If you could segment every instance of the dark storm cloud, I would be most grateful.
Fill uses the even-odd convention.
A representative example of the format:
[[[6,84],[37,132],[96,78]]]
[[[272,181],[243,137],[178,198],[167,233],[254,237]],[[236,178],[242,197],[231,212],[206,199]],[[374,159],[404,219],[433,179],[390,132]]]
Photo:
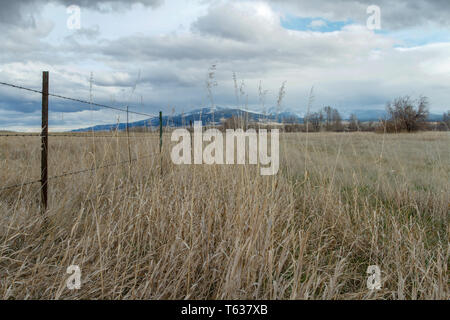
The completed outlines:
[[[161,5],[165,0],[54,0],[52,1],[61,4],[65,6],[76,5],[80,6],[82,8],[87,8],[100,11],[121,10],[129,9],[132,5],[137,4],[141,4],[147,7],[155,8]]]
[[[6,0],[2,0],[0,3],[1,8],[0,13],[0,23],[13,24],[29,26],[34,26],[33,12],[35,12],[38,10],[38,6],[36,6],[36,1],[32,0],[12,1]],[[29,11],[26,13],[23,11]]]
[[[10,24],[31,27],[35,26],[35,17],[45,3],[51,2],[66,6],[75,5],[86,8],[105,11],[105,6],[109,6],[110,9],[114,10],[118,10],[130,8],[134,4],[141,4],[150,7],[157,7],[161,5],[164,0],[132,0],[128,1],[124,0],[54,0],[50,1],[38,0],[0,0],[0,23]]]

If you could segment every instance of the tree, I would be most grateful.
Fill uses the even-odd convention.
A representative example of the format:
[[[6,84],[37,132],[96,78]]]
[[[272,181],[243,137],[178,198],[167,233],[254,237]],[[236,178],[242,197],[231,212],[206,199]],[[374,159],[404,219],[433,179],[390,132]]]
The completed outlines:
[[[351,114],[350,118],[349,129],[351,131],[360,131],[360,122],[355,114]]]
[[[333,125],[332,126],[334,131],[343,131],[344,128],[342,124],[342,118],[340,114],[337,109],[332,109],[332,121]]]
[[[321,128],[321,124],[323,120],[323,116],[322,112],[314,112],[316,113],[312,113],[307,117],[307,121],[311,124],[311,131],[318,132],[319,132]]]
[[[331,129],[331,125],[333,109],[329,106],[327,106],[323,108],[323,111],[325,115],[325,126],[327,131],[330,131]]]
[[[406,131],[409,132],[417,131],[423,127],[429,115],[428,107],[429,103],[427,97],[421,97],[415,101],[408,96],[396,98],[393,102],[388,103],[386,107],[389,116],[387,128],[394,128],[389,130],[390,131],[394,130],[396,132]]]
[[[325,130],[328,131],[343,131],[344,127],[342,123],[342,118],[340,114],[337,109],[335,109],[329,106],[325,106],[320,112],[320,123],[324,122]]]
[[[448,111],[447,112],[443,114],[443,122],[446,126],[448,130],[450,127],[450,110]]]
[[[224,130],[229,129],[233,129],[233,130],[244,127],[243,126],[244,118],[242,117],[238,117],[234,115],[231,117],[226,119],[223,123],[223,125],[222,125]]]

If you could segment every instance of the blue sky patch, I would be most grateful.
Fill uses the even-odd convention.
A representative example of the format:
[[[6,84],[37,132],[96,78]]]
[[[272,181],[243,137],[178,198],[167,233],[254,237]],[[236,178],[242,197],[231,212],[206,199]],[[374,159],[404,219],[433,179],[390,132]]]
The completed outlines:
[[[330,32],[337,31],[341,30],[344,26],[352,24],[352,21],[349,19],[345,21],[330,21],[326,19],[319,17],[306,17],[308,18],[287,15],[287,16],[281,19],[281,26],[286,29],[292,30],[303,31]]]
[[[411,47],[422,46],[434,43],[450,42],[450,34],[447,30],[437,29],[410,29],[406,30],[391,32],[385,35],[393,38],[397,40],[395,47]]]

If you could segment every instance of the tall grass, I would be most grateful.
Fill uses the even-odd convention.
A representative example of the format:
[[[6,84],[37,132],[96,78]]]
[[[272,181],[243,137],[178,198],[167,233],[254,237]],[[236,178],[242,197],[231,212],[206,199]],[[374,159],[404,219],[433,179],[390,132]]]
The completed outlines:
[[[281,135],[282,168],[276,177],[263,177],[256,166],[174,166],[168,157],[169,147],[167,143],[161,160],[158,154],[147,159],[142,157],[158,150],[158,137],[137,136],[132,139],[132,158],[143,158],[130,166],[120,166],[78,176],[50,181],[50,209],[45,217],[39,213],[39,186],[35,185],[0,193],[0,297],[6,299],[310,299],[450,299],[448,283],[450,164],[449,134],[443,133],[428,133],[382,136],[369,133],[336,134],[328,133],[309,133],[307,145],[305,133]],[[126,139],[95,139],[95,149],[91,138],[51,138],[50,175],[127,159]],[[0,186],[39,177],[39,142],[37,138],[0,138]],[[366,288],[367,266],[377,264],[382,270],[382,290],[371,291]],[[69,265],[79,265],[82,273],[82,289],[71,291],[66,288],[66,270]]]

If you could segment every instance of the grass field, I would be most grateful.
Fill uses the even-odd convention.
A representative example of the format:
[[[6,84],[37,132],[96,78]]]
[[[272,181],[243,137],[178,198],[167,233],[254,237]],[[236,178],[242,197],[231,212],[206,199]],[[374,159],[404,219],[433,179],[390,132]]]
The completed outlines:
[[[277,176],[260,176],[257,166],[175,166],[169,161],[170,137],[166,136],[162,160],[159,155],[157,135],[132,137],[131,157],[140,159],[131,166],[127,164],[50,181],[49,211],[44,217],[39,210],[39,184],[0,192],[0,299],[322,299],[450,299],[448,265],[449,259],[450,137],[449,133],[429,133],[386,135],[370,133],[306,133],[282,134],[280,144],[281,166]],[[50,137],[50,176],[128,159],[127,139]],[[39,138],[0,138],[0,187],[39,178],[40,150]],[[68,265],[79,265],[82,273],[82,289],[71,291],[66,288]],[[367,290],[368,265],[378,265],[381,269],[382,289],[377,291]]]

